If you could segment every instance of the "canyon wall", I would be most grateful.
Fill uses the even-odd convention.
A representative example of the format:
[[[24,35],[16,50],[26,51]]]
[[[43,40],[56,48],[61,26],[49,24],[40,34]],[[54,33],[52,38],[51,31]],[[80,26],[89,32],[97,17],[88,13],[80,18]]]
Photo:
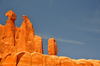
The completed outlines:
[[[29,19],[26,15],[23,15],[23,20],[22,24],[20,28],[15,26],[15,21],[17,17],[17,16],[13,11],[9,10],[5,15],[9,18],[8,19],[5,26],[4,26],[0,24],[0,66],[100,66],[100,60],[95,60],[89,59],[91,60],[81,59],[77,60],[68,58],[68,57],[61,56],[61,57],[56,56],[58,51],[56,41],[54,38],[50,38],[48,41],[48,54],[50,55],[47,55],[43,54],[43,48],[42,41],[42,37],[35,35],[33,26],[32,25]]]

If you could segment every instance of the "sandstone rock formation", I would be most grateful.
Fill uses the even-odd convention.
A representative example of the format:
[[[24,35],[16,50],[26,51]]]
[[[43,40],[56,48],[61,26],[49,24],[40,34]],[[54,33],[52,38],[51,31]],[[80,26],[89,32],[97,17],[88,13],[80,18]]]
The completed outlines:
[[[52,55],[57,55],[58,50],[57,47],[56,40],[53,38],[52,38],[48,40],[48,51],[49,53],[47,54]]]
[[[3,55],[8,54],[14,51],[17,51],[15,52],[19,53],[23,51],[26,51],[31,53],[36,52],[38,52],[43,53],[42,40],[42,38],[38,36],[35,35],[33,26],[30,21],[28,17],[24,15],[23,16],[23,22],[20,28],[15,26],[15,23],[14,23],[16,19],[17,16],[16,15],[13,11],[10,10],[5,14],[8,18],[6,25],[4,26],[0,24],[0,56],[4,56],[2,55],[5,54]]]
[[[7,12],[6,15],[8,18],[6,25],[4,26],[0,24],[0,66],[100,66],[100,60],[96,60],[88,59],[90,60],[82,59],[78,59],[78,60],[67,58],[69,57],[62,57],[62,56],[60,57],[56,56],[58,51],[56,41],[54,38],[50,38],[48,41],[48,54],[50,55],[44,55],[43,53],[42,38],[39,36],[35,35],[33,26],[32,25],[28,17],[24,15],[23,16],[23,22],[20,28],[15,26],[16,14],[12,11],[11,10]]]
[[[3,57],[1,61],[1,66],[16,66],[16,62],[17,56],[15,52],[11,53],[10,53]]]
[[[15,23],[14,23],[16,19],[16,14],[12,11],[11,10],[9,11],[5,14],[8,18],[7,22],[5,26],[5,35],[6,33],[5,38],[5,42],[7,42],[12,46],[14,46],[15,42]]]
[[[43,55],[43,49],[42,42],[42,38],[39,36],[35,35],[35,39],[34,37],[36,48],[36,52],[42,53]]]
[[[31,54],[28,52],[21,52],[17,54],[17,61],[16,66],[31,66]]]
[[[19,48],[18,52],[23,51],[27,51],[31,53],[37,50],[36,49],[34,38],[35,37],[34,33],[34,29],[30,21],[27,16],[23,15],[23,22],[20,28],[20,35]]]

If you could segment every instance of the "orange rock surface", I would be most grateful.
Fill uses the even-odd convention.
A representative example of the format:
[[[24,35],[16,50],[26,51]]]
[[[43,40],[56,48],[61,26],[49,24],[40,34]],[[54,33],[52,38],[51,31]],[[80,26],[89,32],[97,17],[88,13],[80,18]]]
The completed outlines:
[[[20,28],[20,36],[19,40],[20,38],[19,45],[18,52],[25,51],[27,51],[31,53],[35,51],[36,49],[34,38],[35,37],[34,33],[34,29],[30,21],[27,16],[23,15],[23,22]]]
[[[36,52],[42,53],[43,55],[43,49],[42,42],[42,38],[36,35],[35,36],[34,40],[35,40]]]
[[[17,59],[16,61],[17,57],[17,56],[15,52],[11,53],[10,53],[4,56],[1,61],[1,66],[16,66]]]
[[[33,26],[32,25],[28,17],[24,15],[23,16],[23,22],[20,28],[15,26],[15,21],[17,16],[16,15],[13,11],[9,10],[5,15],[9,18],[8,19],[5,26],[4,26],[0,24],[0,66],[100,66],[100,60],[95,60],[91,59],[87,60],[86,59],[82,59],[74,60],[76,59],[71,59],[67,57],[59,56],[61,57],[56,56],[58,51],[56,41],[54,38],[50,38],[48,41],[48,54],[50,55],[44,55],[43,52],[42,37],[35,35]]]
[[[30,52],[28,53],[38,52],[43,54],[42,39],[41,37],[37,36],[35,36],[33,25],[31,23],[29,19],[26,15],[23,15],[23,22],[20,28],[15,26],[15,23],[14,23],[17,17],[15,13],[13,11],[9,10],[5,15],[9,18],[8,19],[5,26],[4,26],[0,24],[0,56],[3,56],[4,53],[4,55],[12,52],[13,50],[17,52],[15,53],[19,53],[25,51]],[[15,48],[12,48],[13,47]]]
[[[35,52],[31,54],[32,58],[32,66],[42,66],[43,64],[43,55],[41,53]]]
[[[31,54],[28,52],[21,52],[17,54],[17,64],[15,65],[20,66],[31,66]]]
[[[52,38],[48,40],[48,54],[51,55],[57,55],[58,50],[57,47],[56,40],[53,38]]]
[[[5,35],[6,33],[5,38],[5,42],[7,42],[12,46],[14,46],[15,42],[15,23],[14,23],[16,19],[16,14],[12,11],[11,10],[9,11],[5,14],[8,18],[7,22],[5,26]]]

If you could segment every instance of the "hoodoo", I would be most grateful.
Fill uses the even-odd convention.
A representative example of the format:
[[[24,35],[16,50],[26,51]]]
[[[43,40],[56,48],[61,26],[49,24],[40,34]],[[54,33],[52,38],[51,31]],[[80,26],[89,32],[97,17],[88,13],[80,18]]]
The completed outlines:
[[[53,38],[52,38],[48,40],[48,49],[49,55],[57,55],[58,50],[57,47],[56,40]]]
[[[18,52],[25,51],[27,51],[31,53],[36,51],[36,48],[34,39],[35,35],[34,34],[34,29],[30,21],[27,16],[23,15],[23,22],[20,28],[20,32],[21,30],[20,35],[20,39],[19,37],[20,41],[19,39],[19,45]]]
[[[13,11],[10,10],[5,14],[8,18],[7,22],[5,26],[5,34],[6,32],[5,42],[7,42],[12,46],[14,46],[15,42],[15,21],[17,16],[16,15]]]
[[[13,11],[9,10],[5,15],[9,18],[8,19],[5,26],[4,26],[0,24],[0,66],[100,66],[100,60],[94,60],[78,59],[80,60],[70,59],[71,58],[61,56],[61,57],[56,56],[58,52],[56,41],[54,38],[50,38],[48,41],[48,54],[50,55],[47,55],[43,54],[43,48],[42,41],[42,37],[35,35],[33,26],[29,19],[26,15],[23,15],[23,21],[21,27],[16,27],[15,25],[15,21],[17,17],[15,13]]]

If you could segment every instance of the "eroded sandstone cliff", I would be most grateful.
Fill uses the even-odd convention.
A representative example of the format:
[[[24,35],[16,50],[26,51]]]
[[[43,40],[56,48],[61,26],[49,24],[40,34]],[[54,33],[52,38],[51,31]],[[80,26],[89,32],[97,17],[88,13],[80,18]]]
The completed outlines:
[[[5,15],[9,18],[8,19],[5,26],[4,26],[0,24],[0,66],[100,66],[100,60],[95,60],[89,59],[91,60],[81,59],[77,60],[68,58],[69,57],[65,57],[61,56],[61,57],[56,56],[58,51],[56,41],[54,38],[50,38],[48,41],[48,54],[50,55],[44,55],[43,53],[42,38],[39,36],[35,35],[33,26],[32,25],[28,17],[24,15],[23,16],[23,22],[20,28],[15,26],[15,23],[14,23],[17,17],[15,13],[13,11],[9,10]]]

